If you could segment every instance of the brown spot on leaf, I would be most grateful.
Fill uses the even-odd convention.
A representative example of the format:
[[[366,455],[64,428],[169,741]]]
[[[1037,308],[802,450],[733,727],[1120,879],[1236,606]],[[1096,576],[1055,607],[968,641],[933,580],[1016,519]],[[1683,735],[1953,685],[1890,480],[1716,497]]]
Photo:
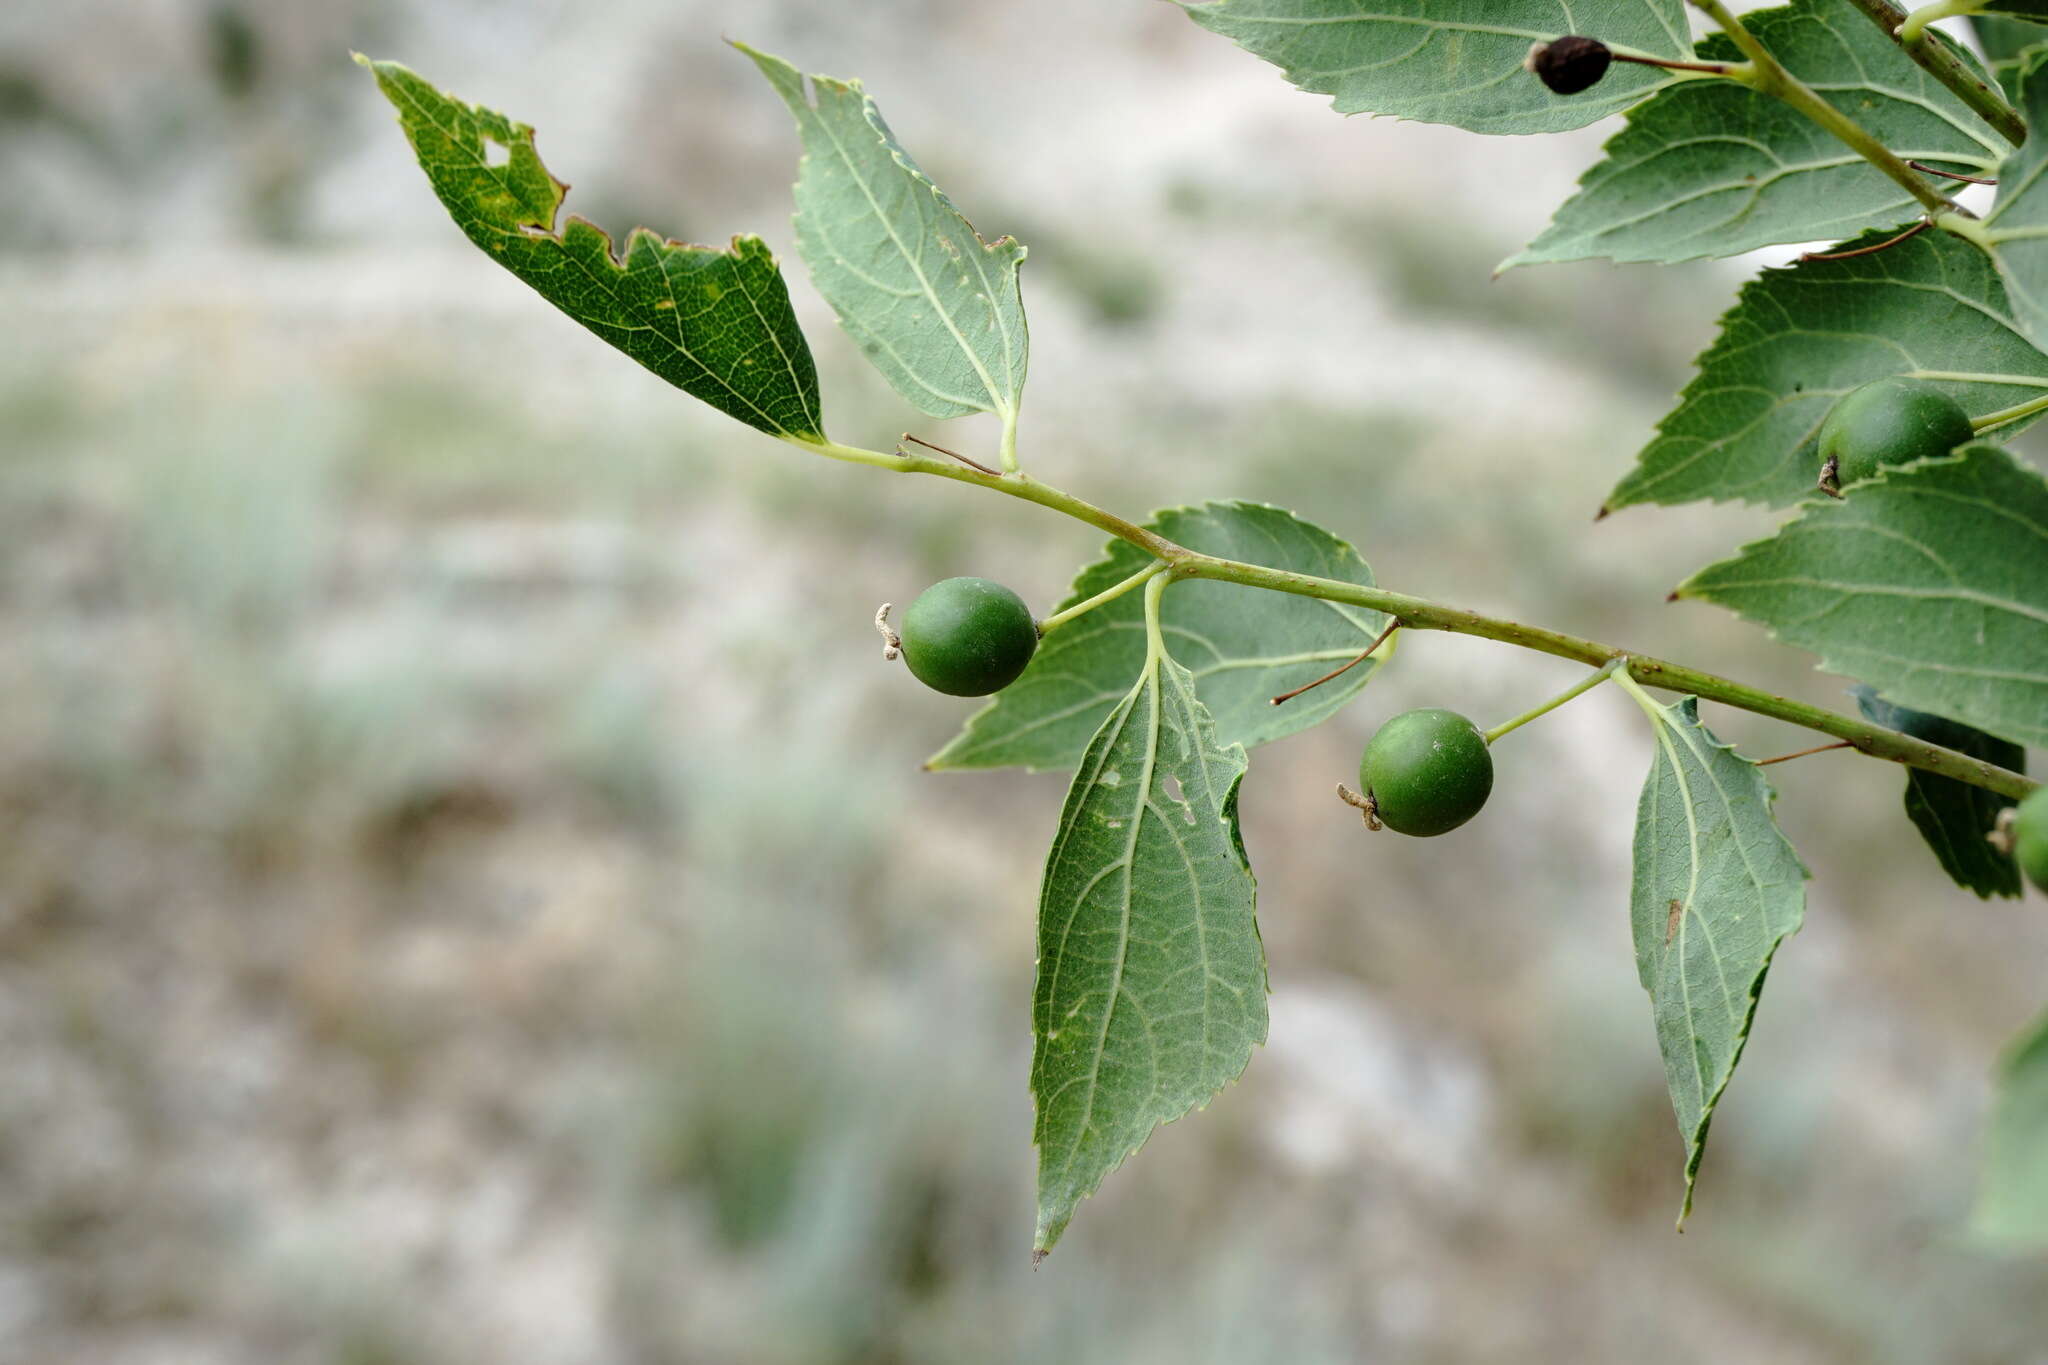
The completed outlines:
[[[1665,946],[1669,946],[1682,919],[1684,910],[1682,902],[1676,898],[1669,901],[1669,909],[1664,940]]]

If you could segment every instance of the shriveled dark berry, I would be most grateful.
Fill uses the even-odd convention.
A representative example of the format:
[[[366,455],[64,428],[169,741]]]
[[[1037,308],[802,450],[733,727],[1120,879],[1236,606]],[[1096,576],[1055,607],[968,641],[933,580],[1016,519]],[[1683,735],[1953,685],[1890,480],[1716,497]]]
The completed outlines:
[[[1582,92],[1602,80],[1612,62],[1612,51],[1600,40],[1570,34],[1531,49],[1526,65],[1550,91],[1562,95],[1570,95]]]

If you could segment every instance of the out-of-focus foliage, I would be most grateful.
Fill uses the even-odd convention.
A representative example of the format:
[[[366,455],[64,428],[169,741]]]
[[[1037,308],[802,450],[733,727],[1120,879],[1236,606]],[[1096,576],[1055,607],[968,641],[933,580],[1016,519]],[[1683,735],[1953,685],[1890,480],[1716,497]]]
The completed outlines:
[[[1608,690],[1502,742],[1489,836],[1445,850],[1370,839],[1331,795],[1378,719],[1414,704],[1508,717],[1578,670],[1431,639],[1330,727],[1265,747],[1245,805],[1270,917],[1272,1043],[1199,1125],[1169,1125],[1035,1274],[1017,1227],[1030,1213],[1027,1003],[1038,848],[1058,817],[1058,780],[918,773],[966,715],[878,662],[872,609],[952,572],[993,572],[1050,605],[1100,538],[783,453],[597,346],[476,257],[423,187],[346,50],[400,51],[495,106],[538,113],[592,216],[714,241],[787,212],[789,120],[714,35],[727,28],[892,92],[890,118],[964,202],[1024,201],[1034,247],[1032,461],[1119,507],[1236,493],[1293,507],[1358,544],[1385,582],[1704,659],[1783,689],[1813,687],[1806,662],[1719,613],[1645,596],[1771,521],[1730,507],[1587,522],[1723,306],[1732,274],[1487,273],[1539,227],[1600,138],[1551,145],[1338,119],[1164,6],[789,3],[770,12],[647,0],[586,12],[506,3],[481,38],[469,8],[249,4],[254,76],[218,82],[207,3],[130,8],[32,0],[0,9],[8,61],[41,103],[1,131],[0,290],[29,345],[0,349],[0,1021],[0,1358],[38,1365],[162,1360],[480,1365],[910,1362],[1529,1359],[1638,1365],[1647,1340],[1674,1354],[1764,1362],[2022,1360],[2048,1333],[2043,1270],[1952,1241],[1990,1101],[1984,1060],[2037,1010],[2048,925],[2032,908],[1960,901],[1899,820],[1896,774],[1830,755],[1770,770],[1817,880],[1704,1170],[1715,1198],[1674,1238],[1678,1143],[1619,908],[1636,787],[1651,758],[1638,715]],[[891,438],[901,407],[793,277],[838,429]],[[1133,312],[1102,285],[1112,242],[1175,242],[1177,279]],[[1800,736],[1718,712],[1711,723],[1753,755],[1796,747]],[[624,122],[642,138],[630,167],[605,153]],[[707,189],[686,204],[647,164]],[[220,111],[261,110],[245,140]]]

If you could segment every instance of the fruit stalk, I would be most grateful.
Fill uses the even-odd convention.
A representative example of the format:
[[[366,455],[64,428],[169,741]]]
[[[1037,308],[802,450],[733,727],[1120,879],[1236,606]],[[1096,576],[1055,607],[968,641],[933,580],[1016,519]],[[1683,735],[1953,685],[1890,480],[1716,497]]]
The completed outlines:
[[[1490,746],[1503,736],[1557,709],[1611,678],[1625,663],[1625,659],[1615,659],[1566,691],[1538,706],[1502,724],[1484,732],[1484,737]]]
[[[1120,597],[1168,569],[1169,565],[1163,561],[1157,561],[1122,581],[1086,600],[1047,617],[1038,623],[1038,631],[1041,637],[1064,624]]]

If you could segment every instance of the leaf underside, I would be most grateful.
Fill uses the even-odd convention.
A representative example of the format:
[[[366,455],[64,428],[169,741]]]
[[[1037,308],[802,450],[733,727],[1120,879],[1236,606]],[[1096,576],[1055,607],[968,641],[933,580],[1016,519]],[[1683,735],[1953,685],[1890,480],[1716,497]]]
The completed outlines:
[[[2047,137],[2033,137],[2012,152],[2000,171],[1997,199],[1980,228],[1991,244],[1991,252],[2021,328],[2038,344],[2048,341],[2048,176]],[[2048,127],[2048,49],[2035,49],[2023,58],[2014,77],[2015,97],[2030,128]]]
[[[905,399],[930,416],[945,418],[987,411],[1015,418],[1028,362],[1028,334],[1019,288],[1019,269],[1027,250],[1009,237],[986,243],[894,138],[876,105],[857,82],[803,75],[785,60],[736,44],[759,68],[795,115],[804,149],[795,195],[798,245],[817,287],[863,352]]]
[[[1686,1143],[1685,1192],[1680,1220],[1688,1213],[1713,1111],[1742,1054],[1769,966],[1780,943],[1801,926],[1806,872],[1770,814],[1773,794],[1756,765],[1739,757],[1699,722],[1696,697],[1654,710],[1657,750],[1640,799],[1634,845],[1631,924],[1640,981],[1651,997],[1655,1026],[1676,1117]]]
[[[1978,1235],[2015,1247],[2048,1248],[2048,1129],[2048,1015],[2041,1016],[2008,1050],[2000,1063],[1981,1179],[1972,1224]]]
[[[1969,25],[1985,53],[1990,70],[2009,97],[2018,98],[2018,73],[2022,57],[2030,48],[2048,41],[2048,35],[2033,23],[2010,18],[1981,15],[1970,18]]]
[[[1814,452],[1817,429],[1836,398],[1863,383],[1906,372],[1927,376],[1974,415],[1995,411],[2042,395],[2048,388],[2048,359],[2019,330],[1993,266],[1980,249],[1945,232],[1927,232],[1874,255],[1768,270],[1744,287],[1680,401],[1607,501],[1608,510],[1641,503],[1676,504],[1702,499],[1787,505],[1811,493],[1821,464]],[[2001,441],[2032,422],[2028,420],[1999,429]],[[1856,244],[1874,244],[1886,235],[1872,232]]]
[[[401,124],[434,190],[457,225],[478,247],[583,326],[675,386],[765,433],[814,441],[824,437],[813,357],[795,319],[780,269],[758,237],[736,236],[729,250],[677,243],[636,227],[619,258],[603,229],[572,215],[558,232],[556,222],[567,187],[550,174],[535,151],[532,127],[442,93],[401,64],[361,59],[398,112]]]
[[[1522,67],[1531,45],[1569,33],[1586,34],[1654,56],[1688,60],[1692,49],[1684,0],[1215,0],[1207,3],[1180,2],[1194,21],[1282,69],[1288,80],[1305,91],[1330,96],[1339,114],[1365,113],[1455,125],[1479,133],[1528,134],[1576,129],[1623,110],[1669,80],[1655,68],[1617,63],[1593,89],[1569,97],[1553,94]]]
[[[1990,0],[1981,7],[1985,12],[2038,23],[2048,23],[2048,0]]]
[[[1952,881],[1983,898],[2021,896],[2022,888],[2016,860],[1997,851],[1987,839],[2002,812],[2017,804],[2011,799],[1970,784],[1917,769],[1907,769],[1904,810]],[[1909,717],[1920,722],[1911,732],[1929,741],[2016,772],[2025,772],[2025,748],[1944,718],[1930,728],[1925,717]],[[1908,717],[1866,685],[1852,689],[1862,714],[1876,724],[1906,730]]]
[[[1731,80],[1694,80],[1674,84],[1628,112],[1628,122],[1542,235],[1502,267],[1592,258],[1665,263],[1732,255],[1771,244],[1833,239],[1908,220],[1921,212],[1917,201],[1872,165],[1788,104]],[[1743,22],[1793,74],[1813,84],[1829,102],[1854,117],[1900,155],[1969,174],[1990,174],[2007,148],[1950,91],[1908,58],[1896,42],[1841,0],[1801,0],[1787,7],[1748,13]],[[1738,62],[1742,55],[1727,38],[1716,35],[1699,45],[1700,60]]]
[[[1161,600],[1161,616],[1168,647],[1191,668],[1199,698],[1213,716],[1219,743],[1252,746],[1312,727],[1356,697],[1380,664],[1384,654],[1281,706],[1269,699],[1326,674],[1363,651],[1386,625],[1383,615],[1365,609],[1226,583],[1195,581],[1176,584]],[[1147,653],[1141,593],[1132,592],[1049,632],[1025,674],[970,719],[961,733],[926,764],[932,769],[976,769],[1017,766],[1036,771],[1071,770],[1109,713],[1119,704]],[[1168,539],[1200,552],[1370,586],[1372,571],[1350,545],[1281,509],[1255,503],[1221,501],[1158,512],[1147,526]],[[1060,609],[1088,599],[1143,569],[1150,558],[1123,540],[1114,540],[1096,562],[1083,569]]]
[[[1255,884],[1240,841],[1236,794],[1247,763],[1241,745],[1219,746],[1188,670],[1164,656],[1151,659],[1088,746],[1067,797],[1045,871],[1040,909],[1031,1084],[1036,1106],[1034,1140],[1039,1156],[1036,1253],[1055,1245],[1078,1205],[1158,1127],[1199,1107],[1240,1075],[1267,1028],[1265,963],[1254,916]]]
[[[1773,536],[1699,572],[1679,588],[1679,595],[1718,603],[1765,627],[1781,640],[1820,655],[1822,669],[1870,683],[1895,703],[1955,720],[2019,744],[2048,745],[2048,573],[2048,481],[1998,448],[1977,442],[1952,456],[1919,462],[1849,487],[1843,500],[1811,503]]]

